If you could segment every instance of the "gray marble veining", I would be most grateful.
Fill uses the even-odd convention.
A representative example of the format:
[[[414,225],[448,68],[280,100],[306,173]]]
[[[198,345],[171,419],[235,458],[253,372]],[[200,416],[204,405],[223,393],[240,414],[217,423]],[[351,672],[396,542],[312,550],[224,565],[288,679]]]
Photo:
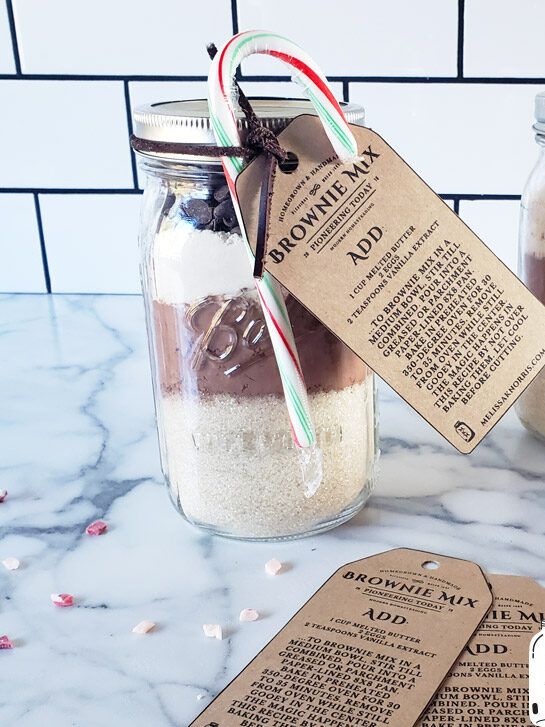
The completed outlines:
[[[522,429],[511,412],[471,456],[459,455],[391,391],[381,386],[381,462],[376,492],[361,514],[343,527],[318,537],[281,544],[246,544],[214,538],[185,524],[172,507],[161,483],[141,298],[117,296],[5,296],[0,296],[0,487],[9,490],[9,498],[0,507],[0,559],[14,555],[23,561],[19,571],[0,570],[0,634],[7,633],[16,642],[15,650],[0,652],[0,725],[8,727],[148,727],[185,726],[273,635],[332,572],[342,564],[391,547],[413,547],[476,560],[488,571],[528,575],[545,582],[545,448]],[[107,535],[91,539],[83,533],[87,523],[101,516],[111,526]],[[59,610],[48,600],[51,592],[73,592],[78,607]],[[203,638],[201,623],[220,622],[228,633],[223,642]],[[262,565],[273,556],[290,564],[285,574],[267,579]],[[144,637],[131,634],[132,627],[144,617],[158,622],[158,630]],[[238,624],[239,610],[252,606],[264,615],[257,623]]]

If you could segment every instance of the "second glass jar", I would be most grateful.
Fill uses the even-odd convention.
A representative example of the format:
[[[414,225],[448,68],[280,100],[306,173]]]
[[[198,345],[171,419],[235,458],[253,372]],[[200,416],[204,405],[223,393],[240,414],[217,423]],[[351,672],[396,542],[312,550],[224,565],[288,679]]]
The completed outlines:
[[[535,100],[535,113],[536,121],[534,127],[536,141],[540,148],[538,158],[524,189],[521,203],[519,241],[519,269],[520,277],[534,295],[545,305],[545,93],[539,93]],[[542,371],[518,399],[515,406],[519,418],[525,427],[538,437],[545,439],[545,371]]]

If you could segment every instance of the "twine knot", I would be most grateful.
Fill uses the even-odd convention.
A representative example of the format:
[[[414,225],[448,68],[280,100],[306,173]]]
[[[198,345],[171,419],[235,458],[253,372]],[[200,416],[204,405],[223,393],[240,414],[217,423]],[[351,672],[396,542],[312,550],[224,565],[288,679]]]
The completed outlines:
[[[271,129],[266,127],[259,121],[257,124],[249,123],[249,129],[245,141],[245,145],[257,155],[262,152],[269,154],[274,157],[281,163],[287,160],[287,152],[281,147],[275,134]]]

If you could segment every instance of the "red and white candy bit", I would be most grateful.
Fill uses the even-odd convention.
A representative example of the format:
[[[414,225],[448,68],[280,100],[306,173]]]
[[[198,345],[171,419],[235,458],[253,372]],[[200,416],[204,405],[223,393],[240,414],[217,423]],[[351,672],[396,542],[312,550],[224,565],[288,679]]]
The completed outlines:
[[[50,597],[53,604],[59,607],[70,607],[74,605],[74,599],[73,595],[64,593],[65,594],[52,593]]]
[[[12,571],[17,570],[20,566],[20,562],[17,558],[13,557],[8,557],[4,559],[3,558],[2,563],[3,565],[7,570]]]
[[[96,520],[88,525],[86,528],[86,534],[92,536],[96,536],[104,534],[108,530],[108,525],[105,521],[101,520]]]
[[[0,638],[0,650],[3,649],[13,649],[14,645],[7,635],[1,635]]]
[[[144,634],[148,633],[155,628],[156,624],[155,622],[147,620],[143,620],[136,625],[132,630],[132,633],[140,634]]]
[[[239,619],[240,623],[249,622],[253,622],[259,619],[259,612],[252,608],[245,608],[240,612]]]
[[[8,495],[8,494],[7,490],[3,489],[0,489],[0,503],[2,503],[4,502]]]
[[[219,640],[223,640],[223,634],[222,627],[218,624],[203,624],[202,628],[205,636],[208,638],[215,638]]]
[[[271,576],[275,576],[281,571],[283,566],[281,562],[274,558],[265,563],[265,570],[267,574]]]

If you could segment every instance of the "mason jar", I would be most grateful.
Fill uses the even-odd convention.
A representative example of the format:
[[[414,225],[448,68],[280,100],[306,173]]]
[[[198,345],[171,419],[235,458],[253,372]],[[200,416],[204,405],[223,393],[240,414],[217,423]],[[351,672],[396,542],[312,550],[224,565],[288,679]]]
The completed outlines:
[[[535,138],[539,147],[538,158],[524,189],[521,203],[519,241],[519,275],[528,288],[545,305],[545,91],[536,96],[535,105]],[[545,439],[545,371],[542,371],[517,400],[515,407],[519,418],[525,427],[539,437]]]
[[[147,143],[138,155],[140,168],[146,175],[140,231],[141,269],[162,467],[172,502],[180,513],[192,523],[220,535],[246,539],[293,538],[331,528],[351,518],[367,501],[373,486],[377,444],[374,377],[368,367],[287,292],[283,292],[302,367],[322,461],[322,482],[311,498],[305,490],[300,458],[293,443],[280,377],[253,280],[252,266],[238,225],[219,158],[166,152],[157,142],[215,145],[206,100],[190,100],[149,105],[136,109],[134,116],[135,137]],[[252,98],[251,103],[264,124],[278,133],[294,116],[315,112],[308,101]],[[345,103],[344,110],[349,122],[363,123],[363,108]],[[240,131],[243,139],[247,121],[239,119]]]

